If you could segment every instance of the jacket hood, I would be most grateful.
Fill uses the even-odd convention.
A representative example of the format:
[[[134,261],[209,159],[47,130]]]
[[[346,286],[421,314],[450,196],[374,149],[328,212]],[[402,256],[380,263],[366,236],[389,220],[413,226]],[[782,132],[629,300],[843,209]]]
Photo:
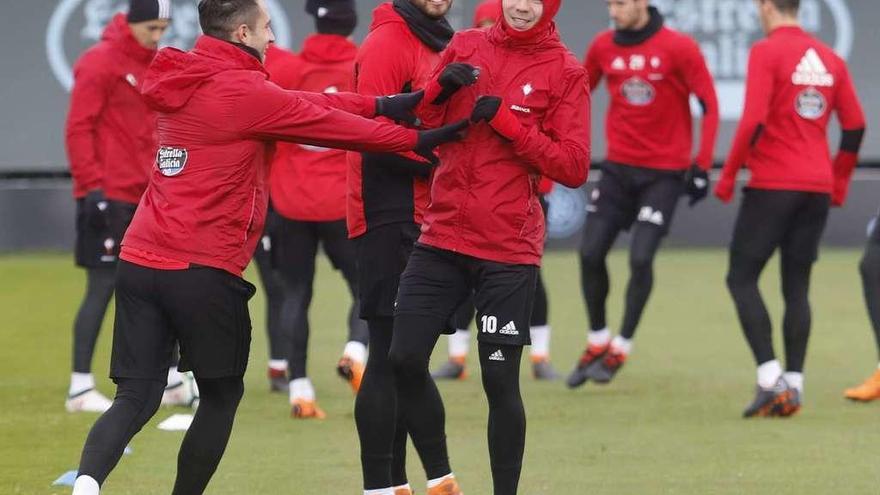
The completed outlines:
[[[110,21],[102,33],[101,40],[111,44],[130,56],[138,60],[145,62],[149,62],[156,54],[156,50],[151,49],[143,46],[135,39],[127,22],[126,15],[122,13],[118,13]]]
[[[529,41],[537,41],[548,35],[549,31],[556,31],[555,26],[554,19],[561,7],[562,0],[543,0],[543,15],[533,27],[526,31],[518,31],[509,26],[503,13],[500,17],[504,32],[512,39],[528,42]]]
[[[376,7],[373,11],[373,18],[368,31],[373,31],[385,24],[397,23],[406,26],[405,20],[395,11],[391,2],[385,2]]]
[[[208,36],[202,35],[198,39],[193,50],[188,52],[173,48],[161,49],[146,73],[142,91],[146,103],[154,110],[165,113],[173,113],[183,107],[201,85],[217,74],[230,70],[249,70],[261,73],[267,79],[268,74],[260,61],[252,55],[232,43]]]
[[[305,39],[300,56],[305,60],[315,63],[332,63],[349,61],[355,59],[357,52],[357,46],[350,40],[344,36],[331,34],[313,34]]]
[[[501,16],[501,0],[486,0],[476,7],[474,16],[473,25],[474,28],[479,28],[482,23],[489,21],[496,22]]]

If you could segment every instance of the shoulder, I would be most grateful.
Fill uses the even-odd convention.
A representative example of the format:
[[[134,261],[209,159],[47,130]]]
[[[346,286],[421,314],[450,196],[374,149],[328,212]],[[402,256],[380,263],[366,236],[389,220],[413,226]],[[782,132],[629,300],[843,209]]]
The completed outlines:
[[[604,49],[611,47],[613,44],[613,37],[614,33],[612,29],[607,29],[597,34],[589,44],[588,49],[589,51]]]
[[[113,52],[109,48],[106,42],[102,41],[94,45],[81,54],[74,66],[74,70],[77,74],[81,73],[98,74],[111,73],[114,66]]]

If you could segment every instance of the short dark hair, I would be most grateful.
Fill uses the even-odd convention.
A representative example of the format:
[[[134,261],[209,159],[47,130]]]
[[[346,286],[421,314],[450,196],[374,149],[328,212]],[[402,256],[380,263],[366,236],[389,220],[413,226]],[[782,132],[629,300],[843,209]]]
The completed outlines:
[[[255,28],[256,15],[259,7],[257,0],[201,0],[198,5],[200,26],[204,34],[210,36],[227,40],[238,26],[245,24],[252,28]]]
[[[799,10],[800,4],[800,0],[768,0],[781,12],[789,14],[797,14]]]

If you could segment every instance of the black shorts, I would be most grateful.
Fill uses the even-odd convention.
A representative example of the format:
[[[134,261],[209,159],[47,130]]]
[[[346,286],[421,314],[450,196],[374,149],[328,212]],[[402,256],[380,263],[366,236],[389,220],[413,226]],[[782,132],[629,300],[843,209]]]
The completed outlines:
[[[247,366],[251,337],[251,325],[247,302],[255,294],[255,287],[241,278],[219,269],[198,266],[183,270],[159,270],[121,261],[117,267],[116,290],[116,313],[111,363],[111,378],[128,378],[166,380],[175,342],[180,344],[180,361],[178,367],[179,371],[193,371],[197,378],[218,378],[243,375]]]
[[[412,222],[403,222],[384,225],[372,228],[355,240],[357,261],[358,280],[357,284],[360,301],[359,317],[363,319],[382,317],[392,318],[394,314],[394,306],[401,275],[406,267],[415,242],[420,234],[420,226]]]
[[[606,161],[603,165],[601,178],[591,194],[591,201],[588,207],[589,215],[606,218],[618,225],[622,230],[628,230],[634,222],[638,222],[659,227],[664,234],[668,233],[678,202],[685,189],[684,172],[657,170],[643,167],[624,165]]]
[[[789,259],[812,263],[817,259],[819,245],[826,223],[830,207],[830,196],[826,194],[796,191],[770,190],[745,188],[743,200],[738,214],[730,247],[731,253],[763,260],[769,259],[778,246]]]
[[[342,272],[346,278],[355,276],[356,252],[353,241],[349,239],[345,220],[320,222],[291,220],[280,216],[271,237],[272,253],[272,266],[288,280],[301,280],[309,272],[313,274],[315,262],[320,244],[335,270]]]
[[[114,267],[117,263],[120,245],[126,231],[133,218],[137,205],[128,203],[109,200],[107,209],[102,213],[95,211],[86,211],[86,199],[77,199],[76,204],[76,230],[75,259],[76,265],[85,268],[91,268]]]
[[[530,345],[530,320],[539,267],[532,265],[518,265],[493,262],[423,245],[417,243],[405,271],[401,278],[395,315],[413,315],[436,319],[437,327],[448,332],[450,319],[463,302],[472,294],[475,308],[479,342],[503,345]]]

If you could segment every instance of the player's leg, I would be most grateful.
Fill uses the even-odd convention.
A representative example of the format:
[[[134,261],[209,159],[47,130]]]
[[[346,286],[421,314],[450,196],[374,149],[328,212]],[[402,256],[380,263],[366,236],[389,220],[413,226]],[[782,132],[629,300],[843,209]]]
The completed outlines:
[[[471,335],[469,328],[474,318],[474,310],[472,297],[468,297],[466,301],[459,306],[449,323],[450,329],[455,331],[447,337],[448,351],[448,361],[432,372],[433,379],[462,380],[467,379],[466,360],[469,352]]]
[[[337,373],[348,382],[356,394],[362,382],[367,355],[367,348],[369,337],[369,332],[366,321],[360,318],[357,279],[356,251],[353,243],[348,237],[346,224],[344,220],[333,222],[323,222],[318,224],[319,237],[324,250],[333,265],[343,276],[349,289],[352,299],[348,315],[348,327],[347,340],[342,356],[337,364]]]
[[[383,494],[391,492],[393,486],[406,485],[405,454],[407,432],[398,405],[393,372],[389,359],[393,327],[394,306],[400,275],[405,267],[414,243],[419,234],[419,227],[414,224],[392,224],[372,229],[355,240],[358,273],[357,278],[361,317],[367,321],[369,333],[369,353],[363,378],[355,403],[355,418],[360,442],[361,458],[365,492]]]
[[[880,355],[880,230],[874,221],[865,250],[859,266],[865,303],[877,345],[878,355]],[[868,379],[858,386],[846,390],[844,394],[847,399],[859,401],[869,401],[880,399],[880,364]]]
[[[295,418],[324,418],[324,412],[318,407],[314,388],[307,374],[307,359],[310,328],[308,317],[308,311],[312,298],[316,259],[319,239],[317,229],[317,223],[297,221],[281,218],[278,223],[276,239],[275,267],[282,281],[284,295],[281,314],[282,326],[290,332],[291,344],[288,352],[289,366],[289,398],[291,406],[291,416]]]
[[[516,494],[519,481],[525,444],[526,418],[519,385],[520,367],[523,345],[530,345],[529,324],[534,301],[538,267],[529,265],[514,265],[483,261],[473,262],[474,296],[477,313],[479,350],[483,384],[489,404],[488,427],[488,440],[494,489],[496,495]]]
[[[243,392],[243,377],[247,367],[251,338],[251,322],[247,303],[257,290],[252,284],[223,270],[203,267],[164,273],[160,280],[164,311],[169,315],[180,346],[180,369],[192,371],[199,386],[200,400],[198,409],[183,441],[178,456],[178,470],[173,494],[202,494],[223,455],[233,426],[235,414]]]
[[[550,350],[551,330],[548,317],[549,309],[547,292],[540,269],[537,275],[537,280],[531,319],[529,323],[532,343],[530,350],[530,355],[532,366],[532,373],[535,379],[542,380],[555,380],[560,377],[550,362]]]
[[[437,387],[428,370],[430,356],[441,333],[447,329],[449,319],[470,292],[465,269],[461,264],[462,257],[451,252],[416,245],[400,281],[390,356],[401,412],[405,419],[408,430],[425,469],[430,493],[458,493],[457,485],[451,471],[446,446],[444,406]]]
[[[161,402],[173,346],[173,334],[157,297],[158,286],[153,282],[156,271],[121,261],[118,271],[111,374],[117,385],[117,392],[112,405],[93,425],[83,449],[76,483],[72,492],[76,495],[94,495],[120,459],[124,449],[131,439],[155,413]]]
[[[271,392],[288,392],[288,354],[290,347],[290,329],[284,328],[281,322],[281,314],[284,297],[283,285],[279,275],[275,269],[274,252],[273,247],[277,240],[275,230],[279,221],[278,215],[270,209],[267,214],[266,225],[263,234],[254,254],[254,260],[265,295],[266,313],[266,325],[269,359],[267,374]]]
[[[726,282],[734,303],[741,326],[757,365],[757,378],[756,397],[743,413],[745,417],[769,415],[772,411],[772,404],[777,392],[777,387],[782,381],[782,366],[776,358],[772,343],[772,329],[770,317],[763,300],[758,284],[760,276],[772,254],[781,243],[794,207],[795,195],[785,191],[774,191],[746,189],[743,194],[743,200],[738,214],[730,247],[729,265]]]
[[[95,383],[91,368],[94,351],[103,320],[114,289],[115,271],[111,266],[100,268],[86,268],[87,283],[85,295],[77,313],[73,330],[73,369],[65,407],[70,412],[82,411],[105,412],[110,406],[111,401],[95,389]]]
[[[803,371],[811,327],[811,309],[809,299],[810,278],[813,265],[818,256],[819,244],[825,227],[830,206],[830,200],[827,195],[810,193],[804,193],[801,207],[791,220],[791,225],[782,242],[780,250],[781,283],[785,306],[783,330],[786,360],[784,379],[793,390],[786,395],[787,400],[778,406],[782,409],[777,413],[784,415],[794,414],[800,407],[800,397],[803,393],[804,384]]]

